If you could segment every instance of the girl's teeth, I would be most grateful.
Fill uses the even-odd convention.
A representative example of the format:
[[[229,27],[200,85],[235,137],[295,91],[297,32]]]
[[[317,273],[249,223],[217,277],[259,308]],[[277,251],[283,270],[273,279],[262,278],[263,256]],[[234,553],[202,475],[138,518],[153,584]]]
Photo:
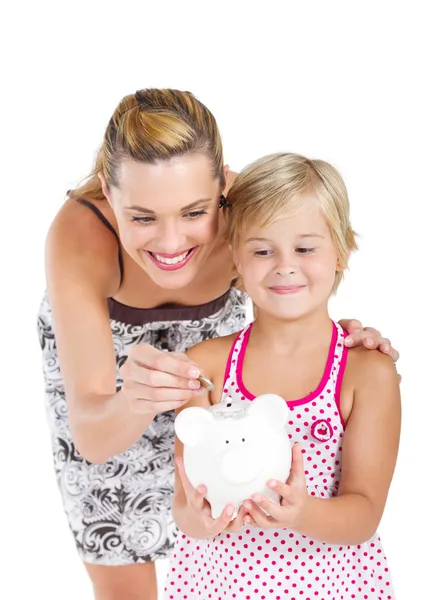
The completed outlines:
[[[153,253],[154,258],[160,262],[166,264],[173,265],[171,264],[176,264],[183,261],[187,256],[189,253],[189,251],[185,252],[185,253],[175,257],[171,258],[163,257],[159,255]]]

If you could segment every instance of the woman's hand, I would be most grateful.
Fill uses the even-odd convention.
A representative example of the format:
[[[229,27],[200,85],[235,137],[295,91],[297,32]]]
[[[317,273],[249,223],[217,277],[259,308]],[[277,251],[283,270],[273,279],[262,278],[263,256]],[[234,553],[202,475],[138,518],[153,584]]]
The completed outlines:
[[[389,355],[395,363],[399,358],[399,352],[393,348],[389,339],[383,337],[379,331],[371,327],[364,327],[360,321],[355,319],[345,319],[338,322],[347,331],[348,335],[345,340],[345,344],[350,347],[356,347],[362,345],[369,349],[378,349],[382,352]]]
[[[382,336],[382,334],[377,330],[371,327],[364,327],[360,321],[355,319],[345,319],[338,322],[343,328],[347,331],[348,335],[345,339],[345,345],[349,347],[357,347],[362,345],[369,349],[377,349],[383,353],[389,355],[396,364],[400,356],[398,350],[394,349],[389,339]],[[401,376],[399,376],[399,381],[401,381]]]
[[[148,344],[140,344],[131,348],[126,361],[120,370],[123,380],[122,393],[129,400],[132,410],[140,414],[155,414],[176,409],[182,406],[192,398],[204,394],[197,378],[201,372],[198,366],[193,363],[185,354],[173,352],[163,352]]]

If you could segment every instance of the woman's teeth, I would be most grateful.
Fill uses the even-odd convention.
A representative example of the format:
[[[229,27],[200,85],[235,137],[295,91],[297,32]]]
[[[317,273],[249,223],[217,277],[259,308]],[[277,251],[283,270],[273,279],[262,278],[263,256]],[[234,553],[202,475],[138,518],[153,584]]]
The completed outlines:
[[[188,255],[190,251],[191,250],[189,250],[184,253],[180,255],[176,256],[172,258],[164,257],[158,254],[152,253],[151,251],[151,253],[155,259],[159,262],[170,265],[176,264],[185,260]]]

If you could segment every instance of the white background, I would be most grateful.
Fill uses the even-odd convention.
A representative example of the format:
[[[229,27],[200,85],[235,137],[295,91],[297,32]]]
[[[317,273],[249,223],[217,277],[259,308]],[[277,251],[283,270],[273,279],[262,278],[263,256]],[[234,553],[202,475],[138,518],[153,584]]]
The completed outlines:
[[[438,389],[436,384],[438,323],[437,315],[438,209],[438,96],[437,91],[439,47],[431,3],[271,1],[257,6],[255,2],[138,2],[17,2],[2,11],[1,56],[1,249],[1,457],[0,598],[20,600],[38,595],[46,599],[91,600],[89,583],[76,555],[56,489],[44,411],[43,388],[35,315],[45,286],[43,257],[45,233],[67,190],[88,173],[108,119],[121,97],[143,87],[174,87],[193,91],[214,113],[222,131],[227,162],[236,170],[263,154],[281,150],[294,151],[331,161],[341,170],[350,191],[353,225],[361,235],[361,251],[352,258],[351,270],[332,305],[334,318],[354,316],[382,330],[402,353],[397,367],[402,375],[403,423],[399,462],[380,529],[392,569],[398,600],[438,598],[437,575],[438,544],[437,489]]]

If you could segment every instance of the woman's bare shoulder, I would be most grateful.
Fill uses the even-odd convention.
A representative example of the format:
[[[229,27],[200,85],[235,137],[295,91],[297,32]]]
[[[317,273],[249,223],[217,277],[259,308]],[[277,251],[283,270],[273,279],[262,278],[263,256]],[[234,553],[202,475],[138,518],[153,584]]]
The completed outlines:
[[[67,199],[61,207],[54,219],[49,229],[46,240],[46,267],[54,262],[69,268],[78,267],[85,272],[98,275],[100,282],[105,281],[109,288],[118,288],[120,277],[118,258],[118,242],[115,235],[102,223],[94,212],[89,208],[72,199]],[[101,203],[94,203],[111,224],[115,227],[114,215],[112,216],[110,207],[103,201]]]
[[[100,220],[96,214],[92,209],[71,198],[67,198],[56,215],[51,225],[48,236],[52,234],[59,235],[61,239],[65,238],[70,241],[79,243],[87,249],[90,246],[95,246],[103,243],[112,246],[117,245],[117,241],[115,236]],[[105,201],[95,202],[89,203],[93,206],[106,218],[117,232],[117,224],[112,209]]]

